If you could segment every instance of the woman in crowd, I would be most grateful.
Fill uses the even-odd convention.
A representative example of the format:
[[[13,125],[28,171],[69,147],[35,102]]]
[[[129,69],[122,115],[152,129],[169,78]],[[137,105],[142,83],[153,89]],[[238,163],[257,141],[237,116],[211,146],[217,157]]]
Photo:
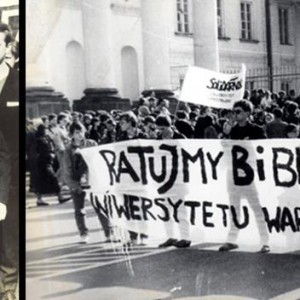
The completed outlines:
[[[37,205],[42,207],[49,204],[42,199],[42,195],[49,194],[53,194],[58,195],[60,190],[59,186],[55,172],[57,167],[56,163],[55,154],[55,150],[53,142],[48,133],[48,128],[44,124],[40,124],[37,129],[36,136],[36,141],[37,163],[38,181],[35,189],[37,197]]]

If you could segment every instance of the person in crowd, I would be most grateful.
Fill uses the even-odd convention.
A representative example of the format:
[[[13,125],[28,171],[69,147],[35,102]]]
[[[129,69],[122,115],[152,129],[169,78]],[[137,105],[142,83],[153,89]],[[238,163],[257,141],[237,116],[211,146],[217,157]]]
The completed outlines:
[[[254,108],[258,107],[260,103],[260,99],[258,93],[259,92],[255,89],[253,89],[252,91],[251,89],[250,97],[249,101],[251,102],[254,107]]]
[[[187,115],[188,117],[191,111],[192,111],[191,108],[188,103],[184,102],[181,102],[179,106],[178,112],[179,111],[183,111],[187,113]]]
[[[41,116],[42,123],[48,128],[49,126],[49,119],[47,115],[42,115],[44,116]]]
[[[160,115],[156,118],[157,138],[158,140],[165,139],[182,139],[186,138],[183,134],[179,133],[172,125],[172,121],[169,115]]]
[[[148,105],[149,107],[150,113],[154,113],[156,109],[156,105],[158,101],[157,99],[154,91],[153,90],[147,100],[148,101]]]
[[[138,118],[131,110],[120,115],[119,126],[120,124],[120,134],[117,139],[117,141],[123,141],[137,139],[146,139],[147,137],[145,133],[138,129]],[[138,233],[133,231],[129,231],[129,236],[130,240],[128,244],[131,245],[137,245],[138,243],[138,237],[139,237]],[[145,244],[145,240],[148,236],[144,234],[140,234],[140,245],[144,245]]]
[[[278,92],[278,96],[277,103],[281,109],[282,108],[283,108],[284,105],[286,100],[286,92],[282,90]]]
[[[143,122],[144,128],[144,132],[146,135],[147,139],[156,139],[157,137],[156,126],[155,122],[155,118],[152,116],[148,116],[144,118]]]
[[[213,117],[210,115],[208,115],[204,117],[203,122],[203,130],[204,130],[203,134],[203,138],[206,139],[217,139],[218,137],[218,133],[216,129]]]
[[[234,121],[234,116],[232,110],[227,109],[223,109],[221,110],[220,111],[220,117],[218,120],[219,133],[218,136],[221,139],[228,138],[232,127],[233,127],[235,120]]]
[[[90,128],[91,130],[91,124],[93,116],[89,113],[91,112],[86,113],[83,117],[83,124],[86,130],[85,135],[86,133],[86,138],[89,138]]]
[[[263,109],[259,108],[261,109],[257,109],[256,113],[253,116],[252,123],[264,128],[266,124],[266,120],[267,112]]]
[[[278,93],[271,93],[271,96],[270,96],[272,104],[270,105],[276,105],[276,107],[279,107],[278,101],[279,97]]]
[[[177,117],[175,122],[174,125],[178,131],[179,132],[188,138],[192,138],[194,135],[194,129],[190,123],[189,120],[188,114],[187,112],[183,110],[179,110],[176,114],[176,118]]]
[[[80,235],[79,243],[88,243],[89,239],[89,231],[86,224],[85,199],[86,194],[83,188],[88,187],[88,169],[86,164],[78,150],[80,149],[92,147],[98,145],[95,141],[90,139],[86,139],[85,134],[85,129],[83,125],[79,123],[72,123],[70,127],[70,132],[71,140],[70,144],[66,147],[64,159],[64,172],[65,180],[70,190],[74,206],[75,221]],[[98,217],[103,228],[106,238],[106,242],[110,242],[112,232],[109,220],[105,215],[98,213]]]
[[[292,123],[291,123],[286,126],[286,137],[289,138],[299,138],[299,126],[296,125]]]
[[[248,100],[250,100],[250,91],[246,89],[244,92],[243,99]]]
[[[42,195],[53,194],[58,196],[60,189],[55,172],[55,147],[53,142],[49,134],[49,130],[44,124],[40,124],[37,129],[36,136],[36,141],[37,163],[37,168],[38,180],[36,188],[37,202],[37,206],[45,206],[50,205],[42,199]]]
[[[215,121],[216,117],[217,116],[214,116],[210,107],[204,106],[203,106],[200,111],[200,116],[198,117],[194,132],[194,138],[199,139],[203,139],[204,137],[205,122],[205,117],[208,115],[212,116]]]
[[[0,222],[0,283],[2,300],[17,299],[15,294],[18,280],[19,256],[19,172],[19,73],[17,68],[13,68],[6,62],[6,56],[11,50],[12,45],[14,42],[10,28],[7,24],[0,23],[0,130],[3,134],[3,138],[7,146],[9,157],[10,168],[4,171],[4,176],[6,176],[5,172],[9,170],[10,181],[6,185],[8,192],[6,199],[1,199],[2,203],[0,209],[0,213],[3,218],[7,211],[6,219]]]
[[[117,136],[117,141],[118,141],[130,140],[139,138],[144,139],[148,137],[138,128],[138,121],[137,116],[131,111],[129,111],[122,114],[121,114],[119,122],[120,128],[120,133],[118,137]]]
[[[270,251],[270,247],[268,245],[269,238],[268,233],[259,201],[258,193],[254,184],[242,186],[237,186],[229,183],[228,187],[229,187],[228,191],[230,204],[240,210],[241,201],[244,197],[248,202],[254,213],[261,240],[261,246],[260,253],[266,253]],[[230,132],[230,138],[234,140],[245,140],[262,139],[266,138],[263,128],[249,122],[249,118],[253,110],[253,106],[251,102],[247,100],[241,100],[234,103],[233,110],[236,119],[236,123],[232,128]],[[218,251],[229,251],[238,248],[236,242],[238,234],[238,231],[231,219],[230,223],[230,227],[228,235],[227,242],[220,247]],[[228,183],[231,179],[231,175],[228,174]],[[231,173],[230,169],[228,172]]]
[[[104,137],[105,133],[107,129],[107,124],[106,122],[110,120],[114,120],[111,114],[103,110],[99,110],[98,112],[97,110],[97,115],[100,120],[100,125],[98,127],[98,131],[100,135],[100,140],[102,141]]]
[[[288,94],[287,96],[287,100],[294,101],[295,103],[296,97],[296,93],[294,89],[291,89]]]
[[[250,122],[249,119],[251,115],[253,107],[250,101],[244,100],[239,101],[235,102],[233,109],[235,115],[236,123],[232,128],[230,132],[230,138],[233,139],[247,140],[256,139],[265,139],[266,135],[264,129],[257,125]]]
[[[99,117],[93,117],[92,122],[91,120],[91,125],[89,135],[89,139],[95,140],[94,141],[98,144],[102,143],[101,142],[101,137],[99,128],[100,126],[100,121]]]
[[[29,192],[35,193],[37,184],[37,177],[38,179],[37,170],[37,162],[36,141],[36,128],[35,128],[32,120],[28,119],[26,121],[26,170],[28,170],[29,174]]]
[[[267,110],[267,108],[271,107],[272,104],[271,93],[269,90],[265,90],[264,93],[264,94],[261,100],[260,106],[265,110]]]
[[[285,138],[286,136],[286,129],[287,123],[282,120],[283,114],[283,113],[282,109],[278,108],[276,108],[273,110],[274,120],[272,121],[267,123],[266,126],[266,133],[268,138]]]
[[[67,145],[69,144],[70,140],[69,134],[67,129],[67,125],[69,120],[67,114],[63,113],[60,113],[57,118],[57,125],[55,129],[52,128],[52,131],[54,131],[54,135],[53,140],[55,147],[55,152],[58,163],[57,178],[61,189],[65,189],[65,185],[66,185],[64,180],[63,171],[64,165],[63,167],[64,159],[64,153]]]
[[[57,115],[53,113],[48,116],[49,125],[48,127],[49,131],[49,135],[53,141],[55,138],[55,137],[57,130]]]
[[[155,109],[154,113],[158,115],[169,115],[171,114],[169,110],[169,100],[165,99],[160,99],[157,103],[156,109]]]
[[[286,106],[286,114],[284,118],[284,122],[285,121],[288,123],[292,123],[296,125],[299,125],[300,123],[300,114],[298,106],[298,104],[292,101],[286,101],[287,105]]]
[[[195,111],[191,111],[190,115],[189,113],[189,118],[191,126],[192,126],[193,130],[193,132],[196,125],[199,114]]]
[[[138,118],[142,120],[143,119],[151,113],[149,107],[147,100],[144,98],[140,98],[139,103],[138,114]]]
[[[159,115],[156,120],[156,124],[158,133],[157,138],[158,140],[165,139],[185,139],[185,136],[175,130],[172,126],[172,122],[170,116],[164,115]],[[167,225],[166,230],[167,235],[169,238],[158,246],[159,248],[163,248],[167,247],[174,246],[178,248],[186,248],[190,246],[191,242],[189,232],[188,224],[183,224],[180,231],[181,235],[181,239],[179,240],[173,237],[173,228]],[[181,189],[182,197],[185,193],[184,189]]]
[[[117,136],[116,129],[116,123],[113,118],[110,118],[105,121],[105,128],[102,136],[101,143],[102,144],[114,143],[116,140],[116,134]]]

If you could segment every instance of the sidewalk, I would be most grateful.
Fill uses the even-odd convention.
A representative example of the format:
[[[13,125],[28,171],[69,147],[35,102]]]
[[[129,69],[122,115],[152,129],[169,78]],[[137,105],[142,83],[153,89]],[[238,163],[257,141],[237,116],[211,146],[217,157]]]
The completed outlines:
[[[160,241],[153,239],[149,239],[147,246],[136,246],[132,249],[124,249],[121,243],[104,243],[105,237],[92,208],[87,201],[87,224],[90,230],[90,243],[85,245],[78,244],[78,235],[73,214],[72,201],[59,205],[54,196],[44,199],[51,205],[37,208],[34,195],[28,193],[26,202],[27,234],[27,246],[26,291],[28,300],[52,299],[57,300],[116,300],[189,299],[198,300],[203,299],[271,299],[276,296],[278,300],[286,299],[293,300],[300,299],[299,287],[300,269],[300,262],[297,253],[289,254],[269,254],[265,255],[243,252],[247,249],[225,253],[217,252],[218,245],[193,244],[189,249],[177,249],[173,247],[165,249],[156,248]],[[214,298],[216,294],[220,296]]]

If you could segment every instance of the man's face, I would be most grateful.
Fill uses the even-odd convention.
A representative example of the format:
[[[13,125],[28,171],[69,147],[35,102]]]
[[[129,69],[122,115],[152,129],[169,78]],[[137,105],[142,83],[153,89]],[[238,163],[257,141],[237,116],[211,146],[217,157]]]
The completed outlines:
[[[64,118],[60,120],[60,125],[65,126],[66,126],[68,122],[67,118]]]
[[[57,117],[53,118],[50,122],[51,125],[56,125],[57,123],[57,118],[55,118]]]
[[[249,116],[249,112],[244,111],[241,107],[238,106],[233,109],[233,112],[235,116],[236,121],[238,122],[242,122],[247,120]]]
[[[120,125],[121,131],[124,132],[128,130],[131,126],[130,122],[127,122],[125,118],[123,118],[119,121]]]
[[[166,126],[157,126],[157,131],[160,136],[161,134],[161,136],[163,139],[167,139],[171,137],[172,133],[172,129],[170,127]]]
[[[299,130],[298,127],[294,129],[294,130],[287,133],[288,138],[298,138],[299,134]]]
[[[73,134],[73,137],[76,142],[79,142],[83,140],[84,138],[84,134],[83,130],[75,130]]]
[[[145,124],[145,128],[144,126],[146,133],[152,132],[150,131],[155,131],[156,130],[156,126],[155,123],[149,122],[146,126]]]
[[[5,37],[5,33],[1,32],[0,33],[0,64],[4,61],[7,53],[9,53],[11,45],[10,43],[7,45],[6,46]]]
[[[149,104],[150,107],[155,107],[156,106],[156,102],[155,99],[149,99],[148,103],[149,101]]]

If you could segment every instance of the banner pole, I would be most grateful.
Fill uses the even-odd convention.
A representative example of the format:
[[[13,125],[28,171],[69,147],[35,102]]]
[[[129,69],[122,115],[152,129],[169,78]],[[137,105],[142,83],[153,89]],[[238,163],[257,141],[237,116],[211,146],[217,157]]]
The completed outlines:
[[[180,100],[178,98],[178,101],[175,112],[174,113],[175,116],[177,112],[179,107]]]

